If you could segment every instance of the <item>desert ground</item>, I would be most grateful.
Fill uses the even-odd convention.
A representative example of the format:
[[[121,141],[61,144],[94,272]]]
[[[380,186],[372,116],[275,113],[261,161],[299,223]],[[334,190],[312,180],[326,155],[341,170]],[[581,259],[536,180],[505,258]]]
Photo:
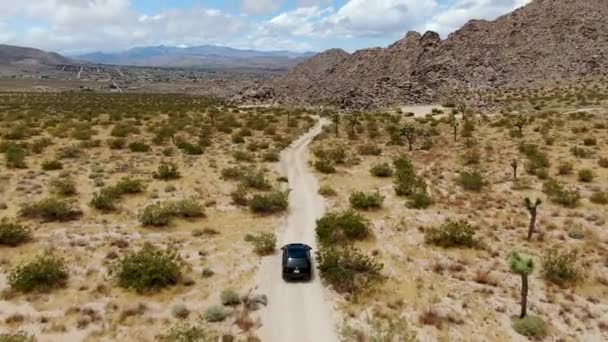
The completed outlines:
[[[32,337],[39,341],[175,340],[181,336],[237,336],[241,338],[253,336],[256,323],[249,316],[249,312],[265,306],[266,298],[255,292],[255,277],[262,255],[274,252],[274,232],[283,220],[279,213],[287,208],[287,194],[280,191],[285,181],[278,172],[279,152],[314,124],[315,120],[303,112],[290,112],[279,109],[241,109],[224,107],[207,98],[175,95],[41,94],[3,93],[0,102],[2,129],[0,176],[0,245],[1,275],[0,328],[3,338]],[[136,268],[143,271],[129,280],[113,272],[129,255]]]

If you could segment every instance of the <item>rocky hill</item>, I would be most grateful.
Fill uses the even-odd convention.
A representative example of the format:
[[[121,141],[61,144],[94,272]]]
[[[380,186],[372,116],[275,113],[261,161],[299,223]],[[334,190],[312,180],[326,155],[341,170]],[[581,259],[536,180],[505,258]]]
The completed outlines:
[[[62,56],[56,53],[43,51],[38,49],[0,44],[0,65],[56,65],[72,63],[69,59]]]
[[[272,93],[277,102],[308,104],[332,103],[344,108],[366,108],[409,103],[427,103],[444,99],[456,90],[535,85],[608,74],[608,0],[534,0],[530,4],[493,21],[473,20],[451,34],[443,41],[436,32],[417,33],[411,31],[401,40],[388,47],[360,50],[350,55],[334,50],[318,55],[303,63],[285,76],[277,78],[264,85],[267,94]]]

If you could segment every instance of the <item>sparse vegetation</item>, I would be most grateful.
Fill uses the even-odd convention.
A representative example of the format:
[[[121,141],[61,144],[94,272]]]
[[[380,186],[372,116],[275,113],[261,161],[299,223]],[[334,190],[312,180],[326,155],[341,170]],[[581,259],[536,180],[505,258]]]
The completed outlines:
[[[350,195],[349,200],[351,207],[355,209],[369,210],[374,209],[380,209],[384,200],[384,196],[382,196],[379,192],[371,193],[355,192]]]
[[[248,240],[253,244],[255,253],[261,256],[265,256],[274,254],[276,246],[277,239],[275,234],[271,233],[262,233],[258,235],[252,235],[248,236]]]
[[[66,221],[73,220],[80,216],[81,212],[73,207],[73,202],[52,197],[51,197],[36,202],[23,204],[20,210],[20,216],[27,218],[37,218],[49,221]]]
[[[119,286],[139,292],[158,290],[178,283],[182,277],[181,268],[181,260],[178,254],[174,251],[169,249],[163,250],[150,246],[146,246],[140,250],[135,252],[129,252],[114,263],[111,269],[111,273],[117,281]]]
[[[30,240],[32,236],[31,230],[27,227],[14,221],[10,220],[7,218],[0,218],[0,245],[14,247],[24,243]]]
[[[438,227],[433,227],[425,229],[425,241],[426,243],[448,248],[449,247],[473,247],[477,244],[474,238],[475,232],[475,228],[465,220],[456,221],[448,220],[445,223]]]
[[[262,194],[254,195],[250,202],[249,201],[249,206],[252,212],[260,214],[272,214],[281,212],[286,211],[289,205],[288,198],[288,192],[275,191],[268,194]]]
[[[319,242],[324,245],[329,246],[333,244],[356,240],[361,240],[367,238],[370,234],[370,230],[368,226],[369,222],[362,216],[354,211],[351,210],[339,213],[335,212],[324,215],[321,219],[317,220],[316,234]]]
[[[64,260],[51,254],[43,254],[36,257],[33,261],[19,265],[10,272],[8,276],[8,284],[15,290],[27,293],[34,291],[43,292],[51,290],[55,288],[64,286],[68,279],[68,271]]]
[[[385,278],[381,273],[383,266],[372,258],[365,255],[359,250],[351,246],[343,248],[325,247],[317,253],[318,267],[323,280],[327,282],[336,292],[356,294],[368,290]]]
[[[580,281],[583,277],[583,273],[578,263],[579,253],[575,250],[564,250],[557,246],[553,246],[546,251],[542,260],[543,274],[546,279],[558,285],[563,286]]]

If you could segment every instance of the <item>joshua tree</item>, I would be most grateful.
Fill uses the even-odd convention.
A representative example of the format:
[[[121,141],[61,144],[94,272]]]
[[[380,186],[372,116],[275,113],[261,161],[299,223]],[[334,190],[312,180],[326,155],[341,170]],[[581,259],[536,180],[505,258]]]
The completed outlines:
[[[361,124],[360,123],[359,121],[358,114],[356,113],[352,113],[347,116],[347,119],[350,125],[350,132],[352,137],[355,137],[356,133],[356,127]]]
[[[521,309],[520,318],[524,318],[527,313],[527,306],[528,284],[528,276],[533,272],[534,268],[533,262],[531,258],[522,257],[518,252],[512,252],[509,258],[509,262],[511,271],[517,274],[521,275],[522,279],[521,296]]]
[[[335,131],[336,137],[339,137],[339,129],[340,117],[338,113],[334,113],[332,117],[332,122],[333,122],[335,127]]]
[[[409,151],[412,151],[414,142],[416,137],[416,128],[413,124],[409,123],[408,123],[401,129],[400,134],[405,137],[408,142],[409,147]]]
[[[518,114],[513,120],[513,125],[517,127],[518,129],[519,135],[520,137],[523,136],[523,129],[525,125],[529,123],[528,117],[522,114]]]
[[[527,240],[530,240],[535,230],[536,221],[537,215],[537,210],[538,206],[543,202],[539,199],[535,199],[537,200],[533,203],[531,199],[530,198],[526,198],[525,200],[525,204],[527,209],[530,213],[531,216],[529,226],[527,238]]]
[[[515,180],[517,180],[517,175],[518,163],[517,159],[513,159],[510,164],[513,170],[513,175]]]
[[[449,122],[450,126],[453,128],[454,132],[454,139],[455,143],[457,141],[457,137],[458,131],[459,123],[454,113],[452,113],[451,115],[450,113]]]

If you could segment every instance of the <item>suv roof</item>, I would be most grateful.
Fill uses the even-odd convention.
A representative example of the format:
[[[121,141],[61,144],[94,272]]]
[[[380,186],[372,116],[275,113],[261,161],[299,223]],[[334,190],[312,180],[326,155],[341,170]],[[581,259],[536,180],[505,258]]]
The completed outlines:
[[[305,244],[299,243],[294,243],[292,244],[288,244],[283,247],[283,249],[311,249],[311,247]]]

